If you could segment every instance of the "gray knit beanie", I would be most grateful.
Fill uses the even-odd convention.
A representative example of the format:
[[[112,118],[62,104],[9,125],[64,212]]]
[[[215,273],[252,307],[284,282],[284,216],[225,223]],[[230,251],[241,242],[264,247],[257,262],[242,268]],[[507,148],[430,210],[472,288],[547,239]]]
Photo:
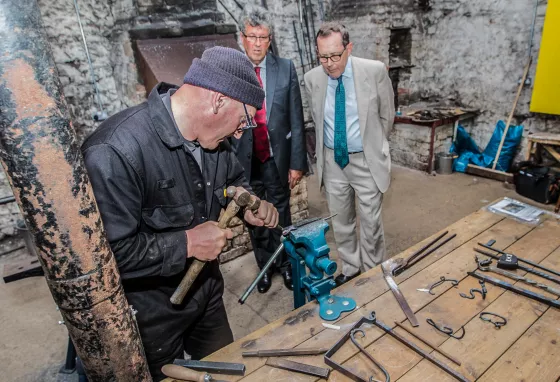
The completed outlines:
[[[205,50],[200,59],[195,58],[184,78],[184,83],[218,92],[226,96],[251,106],[261,109],[265,97],[265,93],[259,82],[252,64],[248,58],[240,51],[230,48],[220,46],[216,46]]]

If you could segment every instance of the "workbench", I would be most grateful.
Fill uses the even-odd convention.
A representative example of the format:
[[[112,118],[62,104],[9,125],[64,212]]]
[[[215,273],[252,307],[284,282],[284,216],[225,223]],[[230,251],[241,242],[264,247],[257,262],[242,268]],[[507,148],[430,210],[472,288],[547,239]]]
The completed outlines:
[[[318,303],[311,302],[276,321],[223,348],[205,359],[209,361],[239,362],[246,365],[245,377],[214,374],[214,378],[232,381],[319,381],[323,379],[265,366],[266,358],[242,358],[242,351],[277,348],[307,348],[330,347],[338,341],[356,321],[374,311],[380,321],[393,328],[395,320],[409,328],[416,334],[430,341],[462,362],[462,366],[458,366],[412,337],[400,328],[394,330],[473,381],[557,381],[560,376],[560,310],[486,283],[487,295],[484,301],[478,293],[473,301],[459,297],[459,292],[468,293],[471,288],[480,288],[478,280],[465,273],[476,269],[473,249],[479,242],[486,243],[492,239],[496,240],[494,246],[553,269],[560,270],[560,221],[551,215],[545,217],[539,225],[529,225],[481,209],[446,228],[398,255],[405,259],[444,231],[457,234],[455,238],[395,278],[401,290],[418,319],[420,326],[413,329],[390,291],[379,266],[363,274],[335,290],[335,294],[353,297],[359,306],[356,310],[342,315],[338,321],[328,323],[340,326],[340,330],[325,328],[318,314]],[[366,336],[359,340],[369,353],[388,370],[392,381],[454,381],[455,379],[376,327],[363,327]],[[384,380],[383,375],[349,340],[335,355],[334,359],[367,379],[372,375],[379,380]],[[464,325],[466,335],[460,340],[447,336],[426,323],[427,318],[451,328],[456,332]],[[479,314],[484,311],[494,312],[507,318],[507,324],[498,330],[492,324],[479,319]],[[449,281],[434,289],[435,296],[417,290],[439,280],[441,276],[458,280],[460,285],[453,287]],[[292,360],[326,368],[322,355],[287,358]],[[551,298],[556,296],[535,288],[492,273],[490,275]],[[349,381],[347,377],[334,370],[330,372],[329,381]],[[528,277],[551,286],[559,286],[529,273]]]

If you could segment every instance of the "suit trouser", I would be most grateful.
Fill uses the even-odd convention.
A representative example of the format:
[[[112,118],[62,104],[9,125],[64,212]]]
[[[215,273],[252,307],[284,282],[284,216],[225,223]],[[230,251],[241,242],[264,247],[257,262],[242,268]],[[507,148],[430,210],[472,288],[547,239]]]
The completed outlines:
[[[338,252],[343,264],[342,273],[347,276],[351,276],[362,270],[368,270],[385,260],[387,256],[386,252],[383,227],[381,216],[383,194],[379,190],[372,176],[363,153],[349,154],[350,163],[343,170],[334,160],[334,150],[324,147],[324,167],[323,180],[329,208],[331,214],[337,214],[332,221],[335,240],[338,248]],[[358,241],[356,229],[356,195],[358,203],[357,208],[360,221],[360,236]]]
[[[252,161],[251,177],[250,184],[256,196],[271,203],[277,208],[279,215],[279,224],[284,227],[291,225],[291,218],[289,201],[291,193],[288,184],[282,184],[277,167],[272,157],[263,163],[254,157]],[[280,233],[276,230],[264,227],[250,227],[249,232],[257,263],[261,270],[280,244]],[[284,251],[275,262],[274,266],[282,272],[286,271],[290,265],[287,255]]]

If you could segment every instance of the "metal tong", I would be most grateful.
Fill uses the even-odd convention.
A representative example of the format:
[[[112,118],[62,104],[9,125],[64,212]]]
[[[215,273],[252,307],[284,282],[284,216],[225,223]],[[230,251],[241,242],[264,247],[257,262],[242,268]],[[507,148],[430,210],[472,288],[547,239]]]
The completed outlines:
[[[392,273],[394,277],[398,275],[424,258],[435,251],[454,238],[456,234],[451,235],[434,247],[430,248],[446,235],[447,235],[449,231],[445,231],[433,240],[417,251],[407,258],[406,260],[401,258],[397,259],[394,259],[392,266]],[[429,250],[426,252],[424,251]]]

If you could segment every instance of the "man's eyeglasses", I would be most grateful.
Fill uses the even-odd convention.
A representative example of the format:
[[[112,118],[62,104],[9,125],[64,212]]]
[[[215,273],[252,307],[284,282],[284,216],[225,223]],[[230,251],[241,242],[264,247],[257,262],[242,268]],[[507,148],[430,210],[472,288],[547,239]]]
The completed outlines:
[[[329,59],[333,62],[339,62],[341,59],[346,49],[346,46],[343,51],[339,54],[334,54],[330,56],[327,57],[323,56],[319,56],[319,59],[321,63],[327,63]]]
[[[253,129],[257,127],[257,125],[254,118],[248,113],[247,108],[245,104],[243,104],[244,109],[245,113],[245,117],[244,126],[240,127],[238,130],[244,131]]]
[[[243,33],[244,37],[250,42],[252,43],[256,43],[258,41],[256,40],[260,40],[265,43],[266,43],[270,41],[271,35],[265,36],[256,36],[252,35],[248,36]]]

